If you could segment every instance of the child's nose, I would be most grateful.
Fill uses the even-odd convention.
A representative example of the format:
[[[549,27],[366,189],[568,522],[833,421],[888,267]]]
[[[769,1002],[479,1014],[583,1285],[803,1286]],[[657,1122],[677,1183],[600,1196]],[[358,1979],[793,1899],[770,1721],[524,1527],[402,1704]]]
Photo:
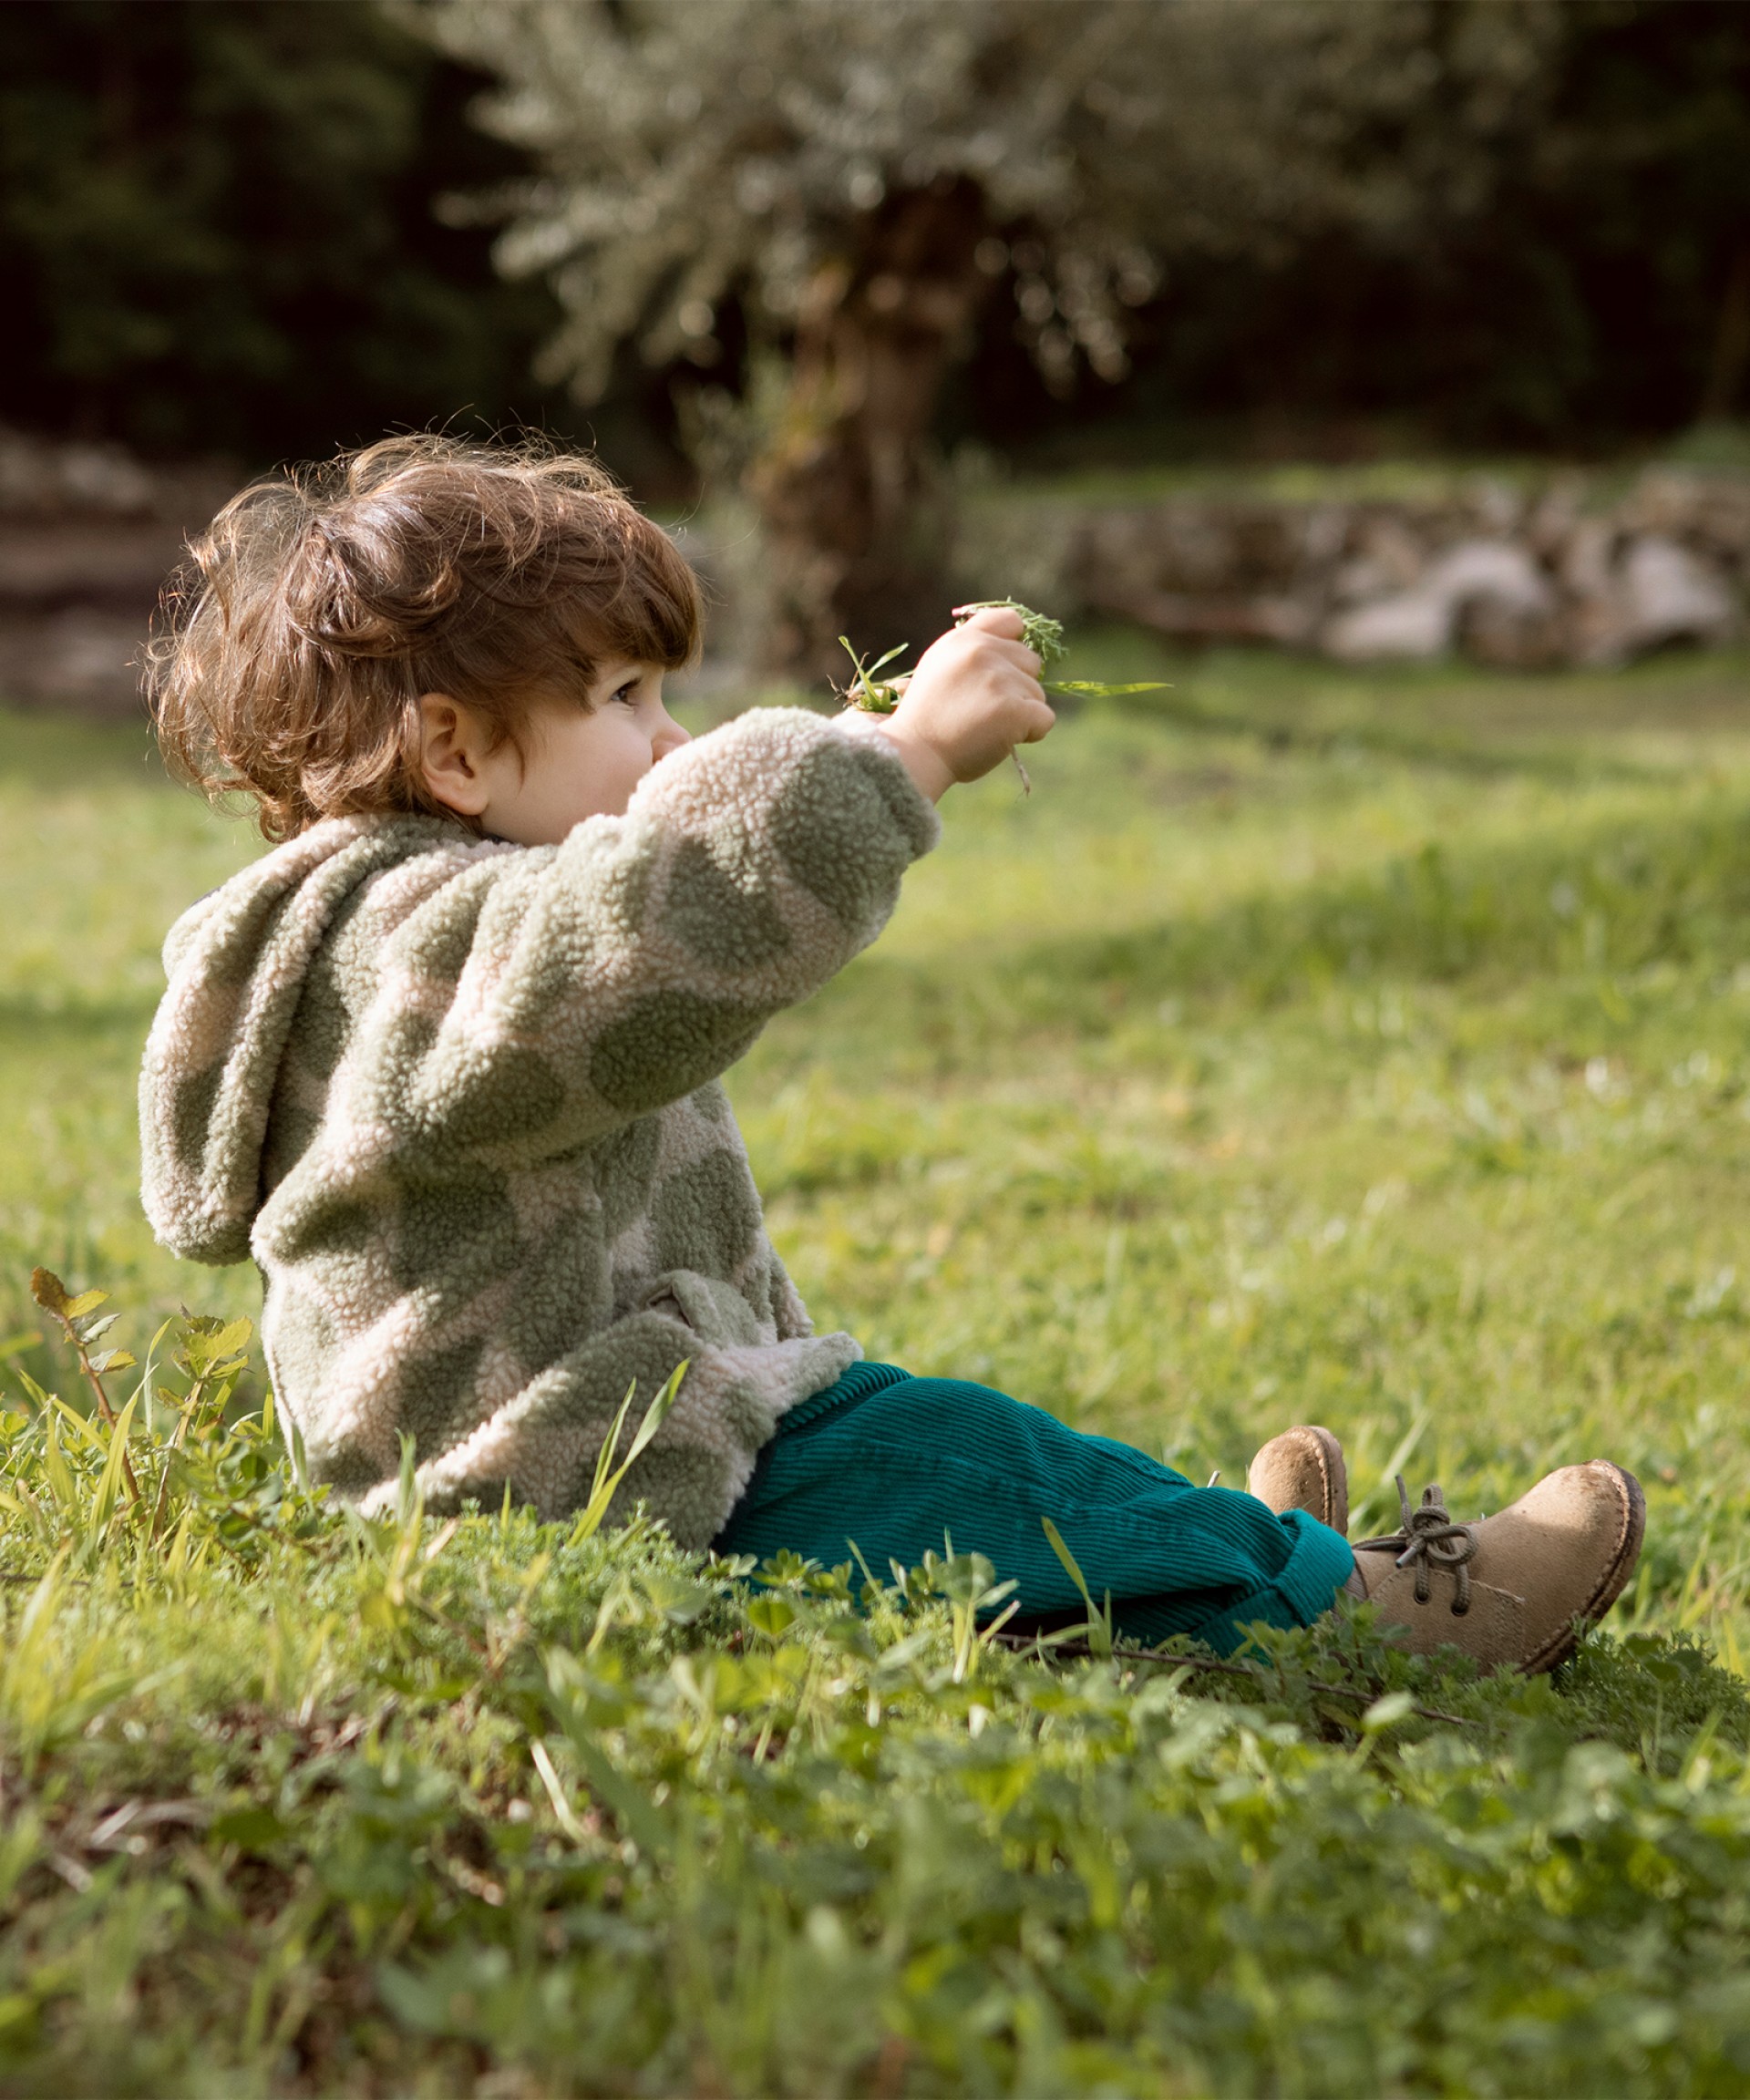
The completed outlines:
[[[691,741],[690,733],[665,714],[654,742],[654,757],[660,759]]]

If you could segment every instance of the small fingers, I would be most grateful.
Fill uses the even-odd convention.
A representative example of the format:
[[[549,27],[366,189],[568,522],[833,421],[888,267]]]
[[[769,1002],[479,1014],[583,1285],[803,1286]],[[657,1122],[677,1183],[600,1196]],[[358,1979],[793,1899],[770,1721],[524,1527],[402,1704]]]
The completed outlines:
[[[1018,641],[992,636],[983,640],[976,645],[980,654],[996,659],[1023,672],[1029,677],[1036,680],[1043,668],[1043,662],[1037,654]]]
[[[1056,719],[1055,712],[1048,705],[1041,703],[1030,708],[1027,715],[1027,725],[1019,740],[1030,744],[1043,740],[1055,726]]]
[[[953,608],[953,617],[966,628],[979,630],[999,636],[1018,639],[1024,632],[1024,624],[1018,613],[1008,608],[992,607],[973,611],[964,606]]]

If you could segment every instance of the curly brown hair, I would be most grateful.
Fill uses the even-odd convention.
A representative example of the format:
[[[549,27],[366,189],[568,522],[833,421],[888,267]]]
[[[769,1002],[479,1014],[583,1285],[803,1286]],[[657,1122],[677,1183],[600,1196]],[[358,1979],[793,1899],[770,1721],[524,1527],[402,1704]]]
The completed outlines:
[[[327,817],[365,812],[439,811],[418,766],[421,695],[442,692],[480,714],[498,741],[516,744],[534,705],[582,699],[600,666],[617,658],[678,668],[696,655],[702,619],[698,582],[676,548],[594,461],[530,438],[487,444],[427,434],[392,438],[324,464],[291,468],[243,489],[190,546],[190,561],[167,589],[144,660],[146,685],[160,742],[173,767],[212,797],[239,791],[255,798],[262,835],[279,841]]]

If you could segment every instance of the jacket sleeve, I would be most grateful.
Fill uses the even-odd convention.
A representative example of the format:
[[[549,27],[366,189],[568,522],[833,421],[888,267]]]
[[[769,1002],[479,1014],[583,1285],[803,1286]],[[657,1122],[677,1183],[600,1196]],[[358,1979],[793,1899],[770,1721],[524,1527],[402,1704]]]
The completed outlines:
[[[501,1163],[551,1157],[694,1091],[736,1062],[773,1014],[807,997],[876,937],[893,909],[903,871],[939,837],[938,817],[885,743],[801,709],[757,709],[670,756],[642,782],[623,817],[587,819],[561,846],[496,854],[444,886],[394,936],[373,1020],[383,1055],[365,1060],[381,1088],[376,1108],[393,1122],[408,1117],[449,1157],[488,1149]]]

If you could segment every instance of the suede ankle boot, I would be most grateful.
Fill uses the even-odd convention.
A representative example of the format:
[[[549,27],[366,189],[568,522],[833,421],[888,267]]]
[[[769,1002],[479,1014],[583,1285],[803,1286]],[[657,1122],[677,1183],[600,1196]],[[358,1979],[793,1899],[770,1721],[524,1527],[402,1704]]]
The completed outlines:
[[[1545,1673],[1570,1655],[1582,1632],[1607,1612],[1632,1574],[1644,1533],[1644,1498],[1634,1477],[1608,1461],[1595,1460],[1552,1472],[1506,1510],[1471,1524],[1453,1523],[1436,1486],[1426,1488],[1420,1508],[1412,1508],[1401,1476],[1397,1482],[1404,1524],[1396,1535],[1361,1541],[1354,1548],[1359,1590],[1378,1609],[1382,1624],[1405,1629],[1402,1643],[1419,1654],[1453,1645],[1487,1668]]]

